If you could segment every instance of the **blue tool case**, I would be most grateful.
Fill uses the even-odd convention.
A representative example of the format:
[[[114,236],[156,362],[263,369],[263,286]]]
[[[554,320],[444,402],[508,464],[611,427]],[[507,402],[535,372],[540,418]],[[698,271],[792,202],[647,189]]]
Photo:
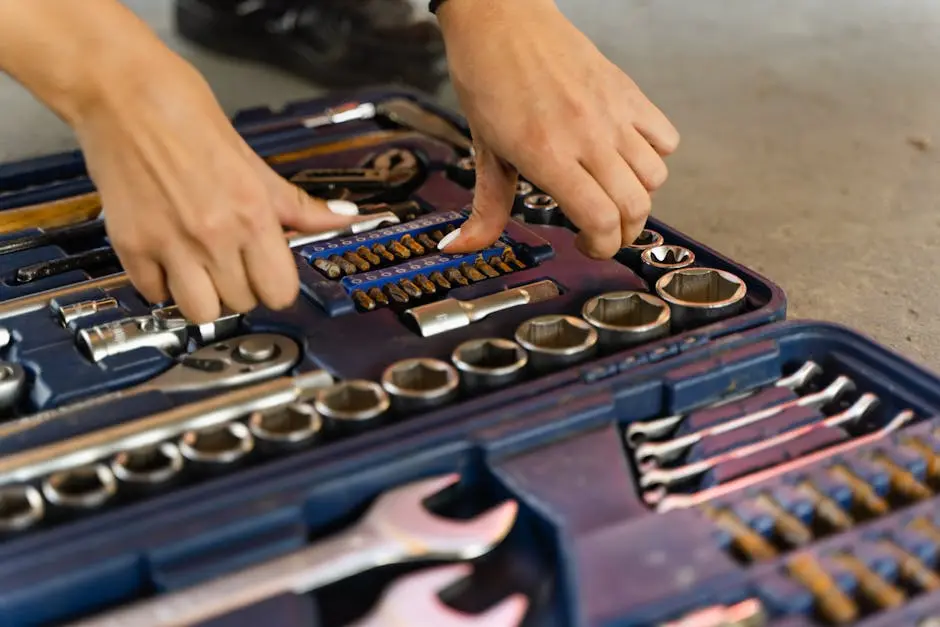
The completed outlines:
[[[303,294],[290,309],[224,315],[216,324],[192,326],[169,303],[149,304],[127,282],[100,223],[15,230],[0,238],[0,625],[250,625],[307,626],[476,624],[516,626],[923,626],[940,624],[940,514],[933,499],[940,486],[940,378],[851,329],[822,322],[785,320],[786,296],[772,281],[652,217],[639,240],[609,261],[588,260],[575,249],[576,230],[549,196],[522,179],[511,221],[493,246],[469,255],[440,254],[435,244],[465,221],[472,201],[473,161],[464,120],[409,90],[377,89],[240,112],[232,123],[277,172],[316,195],[355,200],[367,215],[363,228],[325,235],[291,234]],[[79,152],[0,165],[0,218],[95,192]],[[369,533],[388,536],[400,553],[366,552],[367,540],[342,535],[365,519]],[[304,578],[305,556],[333,565]],[[474,544],[468,530],[474,525],[492,537]]]

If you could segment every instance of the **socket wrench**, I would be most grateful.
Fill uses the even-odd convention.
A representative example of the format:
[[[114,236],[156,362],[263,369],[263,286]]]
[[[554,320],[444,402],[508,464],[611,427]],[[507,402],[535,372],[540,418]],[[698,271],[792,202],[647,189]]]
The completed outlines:
[[[417,481],[392,489],[379,496],[359,521],[329,538],[279,557],[176,591],[163,594],[72,623],[72,627],[126,627],[130,625],[146,625],[150,627],[180,627],[194,625],[283,594],[302,594],[381,566],[431,560],[470,560],[488,553],[502,541],[513,527],[518,509],[516,501],[506,501],[485,513],[469,520],[447,520],[428,513],[423,504],[426,500],[459,481],[457,474]]]
[[[455,368],[446,362],[431,358],[411,358],[396,362],[386,368],[381,377],[381,385],[391,399],[393,410],[404,414],[423,411],[446,404],[455,398],[459,390],[460,378]]]
[[[300,358],[300,349],[295,341],[285,336],[272,334],[254,334],[206,346],[182,358],[177,364],[155,378],[133,387],[79,401],[62,407],[43,411],[0,424],[0,437],[5,437],[28,430],[51,420],[61,419],[82,410],[151,391],[158,391],[166,393],[213,390],[242,386],[283,374],[292,368]]]
[[[0,533],[15,533],[32,527],[43,519],[45,512],[45,503],[39,491],[35,487],[27,485],[13,486],[0,489]]]
[[[645,250],[663,245],[665,240],[660,233],[649,229],[644,229],[634,242],[620,249],[616,256],[621,262],[635,267],[640,264],[640,256]]]
[[[598,340],[598,333],[592,326],[582,319],[571,316],[554,314],[536,317],[524,322],[515,331],[515,341],[529,353],[529,361],[534,370],[542,372],[575,364],[592,356],[596,351]]]
[[[483,338],[462,342],[452,353],[451,360],[458,370],[463,388],[469,393],[495,389],[518,381],[524,374],[528,359],[526,351],[516,342],[499,338]]]
[[[688,267],[693,265],[695,261],[694,252],[684,247],[676,245],[662,245],[643,250],[640,256],[640,275],[652,285],[663,275],[671,271]]]
[[[42,482],[42,493],[48,502],[57,507],[73,509],[94,509],[102,506],[117,493],[117,482],[111,470],[105,463],[94,463],[85,466],[81,466],[55,472]]]
[[[286,447],[292,447],[310,443],[317,440],[322,432],[324,422],[311,403],[305,402],[298,402],[276,410],[253,412],[249,418],[248,425],[251,432],[260,447],[277,450]]]
[[[515,307],[542,302],[556,297],[561,293],[555,281],[544,280],[511,288],[485,296],[467,301],[448,298],[410,309],[405,312],[415,323],[422,336],[429,337],[467,326],[494,313]]]
[[[179,449],[174,443],[164,442],[159,444],[146,446],[122,452],[116,455],[111,463],[111,470],[118,482],[137,486],[165,484],[177,476],[182,471],[184,464],[183,458]]]
[[[662,299],[647,293],[636,291],[619,291],[601,294],[588,300],[582,308],[582,318],[597,330],[599,345],[605,349],[614,350],[649,342],[666,336],[670,331],[670,308]]]
[[[559,223],[560,211],[558,204],[552,197],[546,194],[538,193],[528,195],[523,201],[523,213],[524,221],[529,224],[550,225]]]
[[[314,405],[315,410],[326,420],[330,428],[346,429],[371,426],[382,418],[390,408],[390,399],[383,387],[376,383],[365,380],[346,380],[321,389],[317,395]]]
[[[657,294],[670,305],[672,311],[673,327],[678,330],[685,330],[731,317],[744,310],[747,287],[742,279],[730,272],[711,268],[690,267],[672,271],[662,276],[655,284]]]

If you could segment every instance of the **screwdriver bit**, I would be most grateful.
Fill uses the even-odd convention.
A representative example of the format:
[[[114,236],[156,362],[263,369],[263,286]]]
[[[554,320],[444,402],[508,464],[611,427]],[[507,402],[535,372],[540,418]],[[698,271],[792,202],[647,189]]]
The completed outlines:
[[[382,260],[379,256],[364,246],[360,246],[356,251],[356,253],[370,264],[376,266],[381,264]]]
[[[702,512],[720,528],[731,536],[735,548],[739,554],[750,562],[757,562],[774,559],[777,555],[777,549],[758,533],[727,509],[717,509],[712,506],[704,506]]]
[[[346,252],[343,256],[345,259],[357,267],[359,271],[364,272],[368,272],[371,268],[371,264],[361,257],[355,253],[351,252]]]
[[[444,274],[447,280],[460,286],[469,286],[469,280],[456,268],[450,268],[446,270]]]
[[[513,272],[513,270],[504,260],[499,257],[493,257],[489,262],[495,269],[504,274],[508,274]]]
[[[414,280],[415,284],[419,287],[424,294],[431,295],[435,294],[437,292],[437,288],[433,282],[423,275],[417,275]]]
[[[383,259],[388,262],[393,262],[396,260],[396,256],[387,249],[383,244],[377,243],[372,247],[372,251]]]
[[[328,257],[329,261],[333,262],[334,264],[338,265],[344,274],[349,275],[355,274],[357,270],[356,266],[349,262],[349,261],[335,254]]]
[[[391,301],[400,304],[407,304],[410,300],[407,294],[396,284],[389,284],[385,286],[385,291]]]
[[[863,561],[851,553],[841,553],[831,557],[832,561],[844,568],[857,578],[860,591],[874,605],[880,609],[888,609],[897,607],[904,604],[907,596],[897,587],[877,574]]]
[[[445,228],[444,231],[445,235],[451,233],[456,230],[456,226],[452,224],[448,224]]]
[[[411,256],[411,251],[400,242],[396,241],[389,242],[388,248],[395,256],[401,259],[409,259]]]
[[[419,256],[425,254],[425,250],[423,246],[416,241],[410,234],[406,234],[400,238],[400,242],[405,246],[415,255]]]
[[[930,498],[934,495],[931,490],[917,479],[913,474],[882,453],[878,453],[872,456],[872,461],[887,471],[889,475],[892,489],[906,500],[913,502]]]
[[[342,271],[338,265],[325,259],[318,258],[314,260],[314,267],[326,274],[328,278],[337,279],[341,277]]]
[[[859,615],[859,609],[856,604],[837,584],[830,574],[825,571],[812,554],[802,554],[792,558],[787,565],[788,572],[814,595],[820,614],[831,623],[838,625],[849,624],[857,620]]]
[[[840,464],[829,469],[831,473],[846,483],[852,492],[855,503],[868,514],[872,516],[879,517],[886,514],[890,511],[890,507],[886,501],[880,497],[870,485],[858,477],[846,467]]]
[[[437,247],[437,243],[426,233],[422,233],[417,235],[417,240],[425,249],[430,250],[435,250]]]
[[[501,275],[494,268],[490,266],[482,256],[479,256],[474,263],[474,267],[483,274],[487,277],[492,278],[497,278]]]
[[[444,276],[440,271],[436,271],[430,274],[430,279],[439,287],[445,290],[449,290],[451,287],[451,283]]]
[[[382,306],[387,306],[390,304],[387,296],[379,287],[374,287],[368,290],[368,295],[377,305]]]
[[[782,507],[770,496],[766,494],[759,494],[755,502],[758,506],[773,517],[775,530],[778,536],[792,547],[799,547],[811,543],[814,538],[812,531],[800,520]]]
[[[430,233],[430,235],[433,241],[438,242],[443,239],[444,235],[444,233],[440,230],[436,230]]]
[[[518,269],[526,269],[526,265],[520,260],[516,256],[514,252],[511,248],[507,247],[503,250],[502,256],[503,260],[509,264],[516,267]]]
[[[422,290],[418,287],[415,283],[408,279],[403,279],[399,281],[399,285],[405,292],[408,296],[414,299],[418,299],[422,298],[423,294]]]
[[[931,483],[935,485],[940,484],[940,455],[938,449],[932,446],[922,438],[914,436],[907,436],[899,439],[899,442],[904,446],[911,449],[921,456],[925,461],[927,465],[926,475]]]
[[[376,302],[361,290],[355,290],[352,294],[352,296],[358,306],[364,311],[373,311],[376,307]]]
[[[897,560],[900,573],[902,578],[916,587],[919,591],[934,591],[940,589],[940,576],[914,555],[903,549],[893,542],[883,539],[877,544]]]
[[[850,529],[854,524],[854,520],[839,504],[808,481],[804,481],[797,486],[797,489],[810,498],[815,506],[815,513],[817,517],[823,521],[834,531],[840,532]]]
[[[485,280],[486,278],[481,272],[474,267],[469,265],[466,261],[460,264],[460,270],[465,277],[469,279],[473,282],[477,282]]]

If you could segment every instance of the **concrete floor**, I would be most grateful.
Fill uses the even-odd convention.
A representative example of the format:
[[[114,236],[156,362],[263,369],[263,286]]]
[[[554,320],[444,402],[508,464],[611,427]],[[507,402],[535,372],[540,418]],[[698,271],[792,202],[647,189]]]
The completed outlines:
[[[558,0],[567,14],[665,110],[683,134],[683,145],[670,162],[671,180],[655,199],[655,215],[780,283],[789,295],[791,318],[816,318],[848,324],[940,372],[940,293],[928,259],[940,252],[940,8],[933,0],[888,1],[758,0],[636,0],[626,3],[603,0]],[[134,0],[127,3],[147,18],[167,41],[204,71],[226,110],[311,96],[315,89],[278,73],[206,55],[175,41],[169,29],[169,0]],[[0,161],[74,147],[69,131],[12,82],[0,79]],[[451,92],[443,93],[444,103],[456,107]]]

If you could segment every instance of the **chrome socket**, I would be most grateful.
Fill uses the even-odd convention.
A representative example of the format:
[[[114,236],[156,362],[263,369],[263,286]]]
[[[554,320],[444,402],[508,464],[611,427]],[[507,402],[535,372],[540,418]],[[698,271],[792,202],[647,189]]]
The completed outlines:
[[[614,350],[634,346],[661,338],[669,334],[671,317],[670,307],[661,299],[648,293],[636,291],[620,291],[601,294],[589,299],[582,308],[582,317],[598,332],[598,341],[603,349]]]
[[[591,357],[596,351],[598,340],[598,332],[589,324],[580,318],[564,315],[545,315],[534,318],[522,323],[515,332],[515,341],[528,352],[530,365],[534,370],[542,372],[574,364]]]
[[[744,309],[747,287],[743,280],[734,274],[719,269],[694,267],[672,271],[661,277],[656,283],[656,293],[668,303],[672,311],[673,328],[677,330],[685,330],[710,323],[736,315]]]
[[[386,368],[381,377],[382,386],[392,399],[392,405],[396,412],[404,414],[422,411],[441,406],[453,400],[459,391],[460,379],[458,372],[453,366],[441,360],[429,358],[413,358],[399,361]]]
[[[114,475],[108,466],[104,464],[99,463],[61,471],[51,475],[42,483],[42,494],[50,504],[67,509],[94,509],[102,506],[116,494],[117,488],[117,482]]]
[[[114,457],[111,463],[111,470],[119,482],[125,483],[135,486],[153,486],[167,483],[179,475],[184,465],[184,460],[178,447],[169,441],[159,444],[141,447],[120,453]]]
[[[41,521],[45,513],[45,504],[39,490],[32,486],[25,485],[11,486],[0,489],[0,533],[14,533],[28,529]]]
[[[467,392],[473,392],[494,389],[518,381],[524,374],[528,359],[526,351],[516,342],[499,338],[483,338],[466,341],[460,344],[452,353],[451,360],[460,373],[461,385]]]
[[[18,364],[7,362],[0,362],[0,413],[7,412],[13,409],[19,401],[26,387],[26,374],[24,369]]]
[[[652,286],[662,276],[671,271],[688,267],[693,265],[695,261],[694,252],[684,247],[676,245],[662,245],[643,250],[640,256],[640,273]]]
[[[251,432],[244,423],[234,422],[186,432],[179,440],[179,449],[185,459],[205,468],[217,468],[230,466],[243,460],[254,450],[255,442]]]
[[[379,384],[366,380],[350,380],[337,383],[318,391],[314,405],[315,410],[326,420],[329,428],[344,430],[361,428],[371,426],[382,419],[391,406],[389,396]]]
[[[516,189],[515,193],[517,198],[524,198],[534,193],[534,187],[530,182],[520,179],[516,182]]]
[[[275,450],[286,448],[292,448],[309,444],[317,440],[323,431],[323,420],[312,404],[305,402],[299,402],[274,410],[253,412],[248,419],[248,426],[257,442],[266,449]]]
[[[623,263],[637,267],[640,263],[640,257],[645,250],[658,247],[664,245],[664,240],[662,235],[656,231],[644,229],[634,242],[622,248],[617,254],[617,258]]]
[[[523,201],[523,216],[526,223],[543,225],[558,224],[560,217],[560,211],[557,203],[550,195],[539,193],[526,196]]]

